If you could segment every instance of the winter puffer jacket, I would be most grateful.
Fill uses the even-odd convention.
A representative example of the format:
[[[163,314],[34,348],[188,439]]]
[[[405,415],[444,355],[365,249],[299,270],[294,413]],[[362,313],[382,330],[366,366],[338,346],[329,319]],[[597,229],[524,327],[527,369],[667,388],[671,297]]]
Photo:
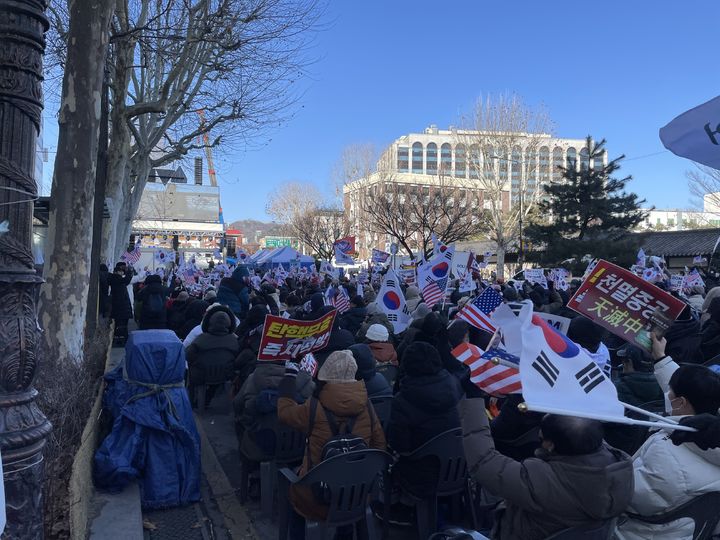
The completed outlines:
[[[150,329],[161,329],[166,328],[166,323],[167,313],[165,308],[166,290],[161,281],[160,276],[151,275],[146,278],[144,287],[137,295],[136,299],[141,305],[139,321],[139,327],[141,330]]]
[[[323,409],[327,409],[335,415],[341,428],[344,424],[344,419],[356,417],[353,430],[354,435],[362,437],[370,448],[385,450],[386,445],[382,427],[379,420],[368,407],[368,398],[364,383],[360,381],[341,383],[326,383],[319,393],[317,408],[312,431],[307,434],[309,455],[305,455],[299,473],[300,477],[308,471],[310,457],[313,465],[320,463],[323,447],[333,435]],[[280,397],[278,401],[278,419],[296,429],[307,432],[310,422],[311,399],[299,406],[292,397],[295,386],[294,377],[285,377],[280,385]],[[291,486],[290,499],[296,511],[307,519],[316,520],[324,520],[327,515],[327,508],[316,501],[309,486]]]
[[[264,453],[257,445],[254,437],[262,428],[271,428],[277,423],[277,409],[272,413],[268,414],[257,410],[257,399],[261,392],[268,390],[276,390],[284,377],[285,369],[285,362],[260,362],[252,373],[247,378],[233,401],[233,405],[236,424],[239,424],[240,448],[244,455],[252,461],[259,461],[265,457]],[[295,397],[303,402],[311,396],[315,386],[309,373],[300,371],[296,379]]]
[[[666,349],[666,353],[680,362],[685,363],[701,363],[702,359],[700,350],[701,340],[700,323],[694,319],[690,318],[679,319],[672,323],[665,335],[667,342]]]
[[[440,433],[461,426],[457,406],[462,396],[462,390],[458,380],[443,369],[439,354],[430,344],[417,342],[409,345],[403,360],[405,367],[405,374],[399,385],[400,390],[394,397],[387,432],[388,444],[396,453],[409,454]],[[404,489],[417,496],[427,495],[433,490],[437,481],[438,469],[437,460],[427,459],[412,462],[401,457],[393,469],[393,481],[397,481]]]
[[[651,435],[633,457],[634,477],[634,492],[628,510],[633,513],[647,516],[672,510],[698,496],[713,491],[720,491],[720,447],[703,451],[693,443],[684,443],[676,447],[663,429]],[[619,540],[688,540],[692,539],[694,527],[690,519],[677,520],[665,525],[653,525],[630,519],[619,526],[615,536]],[[678,367],[671,357],[666,357],[655,364],[655,376],[662,390],[667,392],[672,374]],[[715,533],[720,532],[720,527],[716,527]],[[681,417],[670,417],[677,420]]]
[[[217,302],[229,307],[234,314],[240,318],[244,318],[249,308],[249,290],[247,285],[245,279],[249,277],[249,271],[245,265],[239,265],[233,272],[232,276],[224,278],[220,281],[217,292]]]
[[[237,338],[233,332],[235,328],[235,317],[222,310],[216,310],[204,318],[202,325],[203,333],[194,340],[186,349],[186,357],[189,367],[191,384],[200,384],[206,382],[206,373],[211,370],[223,370],[225,374],[225,380],[230,380],[234,371],[234,361],[240,350]]]
[[[463,425],[464,447],[470,475],[491,493],[504,499],[506,507],[496,523],[497,530],[492,538],[500,540],[541,540],[563,529],[576,526],[597,526],[621,514],[627,507],[632,495],[633,485],[632,462],[627,454],[605,445],[591,455],[563,456],[538,452],[539,456],[519,462],[502,455],[495,449],[488,424],[484,399],[466,399],[459,404]]]
[[[362,325],[367,315],[367,311],[365,307],[352,307],[346,311],[346,312],[339,316],[340,320],[340,327],[350,332],[354,337]]]

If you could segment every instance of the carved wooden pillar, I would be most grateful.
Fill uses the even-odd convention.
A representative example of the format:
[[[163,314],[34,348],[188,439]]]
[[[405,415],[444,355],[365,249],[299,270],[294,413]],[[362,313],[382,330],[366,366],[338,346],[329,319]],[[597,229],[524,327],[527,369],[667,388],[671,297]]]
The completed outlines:
[[[43,538],[42,486],[44,473],[42,449],[52,427],[35,403],[37,392],[32,386],[38,364],[37,351],[40,331],[37,318],[37,297],[42,280],[36,273],[31,249],[32,238],[33,201],[37,196],[37,187],[33,174],[42,108],[42,63],[45,45],[44,35],[49,25],[44,15],[46,4],[44,0],[0,0],[0,223],[7,222],[8,232],[0,233],[0,444],[4,474],[7,520],[4,538],[23,539]]]

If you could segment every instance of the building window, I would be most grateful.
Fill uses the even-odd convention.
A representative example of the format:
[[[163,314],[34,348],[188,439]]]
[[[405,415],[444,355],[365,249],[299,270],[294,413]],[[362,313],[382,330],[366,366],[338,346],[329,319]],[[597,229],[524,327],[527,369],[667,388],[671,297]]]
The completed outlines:
[[[423,147],[421,143],[417,142],[412,144],[412,173],[419,174],[423,174]]]
[[[577,152],[574,147],[570,147],[567,149],[566,158],[567,156],[566,167],[569,169],[576,169],[577,165]]]
[[[469,149],[469,177],[475,179],[479,178],[479,168],[482,166],[480,148],[476,145],[471,145]]]
[[[509,154],[507,148],[501,146],[500,151],[498,157],[498,161],[499,177],[502,182],[506,181],[508,177]]]
[[[441,159],[440,170],[443,175],[450,175],[452,171],[452,153],[451,146],[448,142],[441,145],[440,155]]]
[[[545,146],[542,146],[539,151],[539,172],[540,182],[545,183],[549,182],[550,161],[550,157],[549,148]]]
[[[398,149],[397,164],[398,172],[402,172],[405,173],[409,171],[409,150],[407,146],[399,146]]]
[[[511,172],[513,181],[519,180],[521,174],[522,164],[522,154],[520,146],[514,146],[512,151],[511,162]]]
[[[589,153],[587,147],[581,149],[580,154],[580,164],[581,170],[588,170],[589,168],[589,160],[590,162]]]
[[[458,144],[455,149],[455,176],[461,178],[466,178],[466,147],[462,144]],[[444,150],[445,145],[443,145]]]
[[[437,162],[437,145],[434,143],[429,143],[426,148],[426,174],[433,175],[437,174],[438,163]]]
[[[553,158],[552,177],[555,179],[560,178],[562,174],[560,168],[564,166],[564,162],[563,151],[561,147],[555,147],[553,150]]]
[[[601,152],[594,158],[593,163],[593,167],[595,171],[600,171],[603,169],[604,165],[605,151]]]

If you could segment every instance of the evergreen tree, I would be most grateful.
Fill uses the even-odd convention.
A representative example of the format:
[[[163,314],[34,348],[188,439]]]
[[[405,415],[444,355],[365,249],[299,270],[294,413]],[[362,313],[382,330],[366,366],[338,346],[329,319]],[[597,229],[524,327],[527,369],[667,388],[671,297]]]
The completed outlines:
[[[613,176],[620,168],[619,163],[625,155],[602,165],[605,149],[605,140],[595,143],[589,135],[586,142],[588,160],[582,159],[580,163],[568,162],[567,167],[561,167],[562,178],[542,187],[546,193],[539,207],[541,220],[528,227],[527,236],[530,243],[530,258],[544,265],[553,265],[574,258],[578,268],[584,264],[579,261],[587,255],[613,261],[619,264],[633,263],[637,245],[627,234],[646,218],[646,213],[640,207],[646,200],[638,200],[637,194],[624,192],[631,175],[618,179]]]

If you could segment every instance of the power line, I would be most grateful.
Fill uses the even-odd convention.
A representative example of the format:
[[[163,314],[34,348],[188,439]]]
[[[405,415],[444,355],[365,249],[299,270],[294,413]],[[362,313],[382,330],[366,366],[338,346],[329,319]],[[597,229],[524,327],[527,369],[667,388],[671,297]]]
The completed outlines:
[[[656,152],[631,158],[626,158],[623,160],[624,162],[642,159],[655,156],[669,152],[668,150],[664,150],[662,151]]]

